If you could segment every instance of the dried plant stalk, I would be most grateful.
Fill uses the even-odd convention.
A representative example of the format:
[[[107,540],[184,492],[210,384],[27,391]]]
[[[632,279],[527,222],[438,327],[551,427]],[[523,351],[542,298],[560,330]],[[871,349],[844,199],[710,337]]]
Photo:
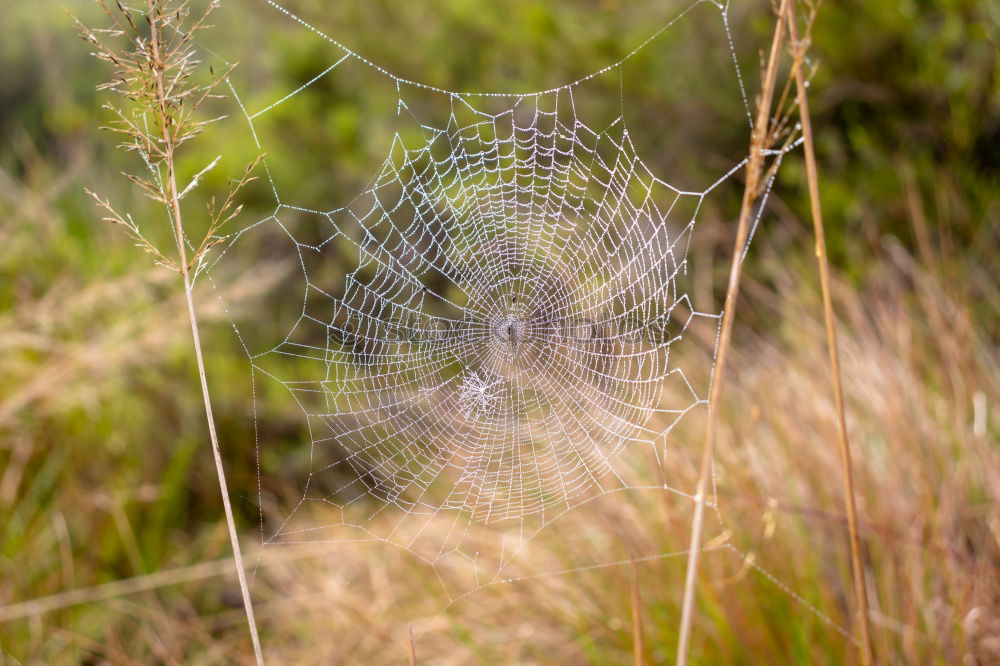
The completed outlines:
[[[645,649],[642,619],[642,608],[641,599],[638,581],[638,573],[635,561],[633,556],[630,565],[630,598],[633,644],[633,660],[634,666],[643,666]]]
[[[757,112],[746,170],[747,174],[738,222],[724,307],[716,363],[714,367],[709,398],[707,425],[695,496],[696,500],[686,572],[676,664],[686,666],[688,659],[695,590],[704,519],[705,500],[714,449],[717,414],[733,327],[741,276],[742,254],[748,236],[754,201],[758,200],[764,161],[763,152],[774,135],[770,120],[770,113],[777,74],[778,57],[784,37],[784,17],[789,0],[782,0],[775,28],[761,93],[757,106]]]
[[[110,103],[105,106],[115,118],[108,128],[124,137],[120,147],[139,154],[149,173],[142,175],[124,174],[145,196],[166,209],[172,227],[176,257],[172,257],[147,238],[141,226],[128,214],[119,214],[108,200],[90,192],[105,214],[104,220],[121,226],[130,237],[160,265],[181,274],[208,428],[230,540],[257,664],[264,663],[232,509],[214,419],[194,301],[192,273],[207,251],[219,241],[219,230],[241,212],[236,200],[238,191],[253,179],[250,174],[260,158],[249,164],[241,178],[230,182],[228,193],[220,205],[209,204],[207,231],[189,257],[180,201],[200,183],[201,177],[218,163],[218,157],[196,175],[184,189],[178,189],[175,165],[177,148],[202,132],[215,118],[200,120],[197,111],[228,73],[228,69],[205,86],[194,82],[193,71],[199,63],[191,46],[194,34],[205,27],[208,15],[218,7],[217,0],[210,2],[205,12],[192,20],[187,1],[147,0],[144,18],[149,27],[140,28],[132,12],[117,0],[113,10],[105,0],[97,0],[111,22],[110,28],[92,30],[77,22],[83,38],[96,46],[95,56],[111,65],[115,76],[100,88],[114,92],[124,99],[123,107]]]
[[[785,9],[784,17],[787,21],[794,66],[794,78],[797,92],[799,115],[803,140],[807,182],[815,239],[815,252],[818,264],[823,304],[825,329],[837,416],[840,455],[843,472],[844,498],[849,530],[854,589],[860,632],[860,645],[862,661],[866,666],[873,661],[868,600],[861,550],[849,439],[847,429],[837,338],[830,288],[829,266],[825,241],[825,233],[819,196],[818,176],[805,77],[803,70],[805,50],[799,39],[794,10],[795,2],[791,0]]]

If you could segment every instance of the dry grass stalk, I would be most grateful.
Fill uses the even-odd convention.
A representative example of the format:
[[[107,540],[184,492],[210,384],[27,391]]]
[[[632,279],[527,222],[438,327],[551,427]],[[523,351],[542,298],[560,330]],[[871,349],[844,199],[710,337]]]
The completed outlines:
[[[408,625],[408,650],[409,666],[416,666],[416,654],[414,638],[412,627],[412,625]]]
[[[106,213],[105,220],[122,226],[130,237],[160,265],[178,272],[182,279],[207,423],[234,559],[257,663],[264,663],[221,456],[206,375],[192,287],[192,272],[200,259],[217,242],[219,229],[241,212],[235,203],[236,193],[249,181],[255,162],[249,165],[241,179],[232,182],[221,206],[209,205],[207,231],[189,260],[180,200],[199,184],[201,177],[218,162],[218,158],[199,172],[182,191],[178,188],[175,165],[176,149],[203,131],[214,119],[201,120],[195,115],[202,103],[209,98],[228,71],[205,86],[193,82],[193,71],[199,63],[191,46],[193,34],[206,27],[206,19],[219,4],[213,0],[203,14],[191,21],[188,2],[171,3],[164,0],[147,0],[145,17],[149,34],[138,26],[130,10],[115,0],[116,13],[102,0],[98,0],[113,25],[106,30],[92,30],[80,24],[82,37],[97,46],[96,56],[112,65],[115,77],[101,88],[117,92],[127,101],[124,107],[105,105],[116,117],[110,128],[124,137],[121,148],[140,154],[150,175],[124,174],[144,195],[167,209],[173,228],[176,259],[150,241],[130,215],[118,213],[108,201],[90,193]],[[118,48],[115,42],[127,42],[126,48]]]
[[[644,643],[641,608],[642,610],[641,600],[638,582],[638,574],[634,557],[631,562],[630,591],[630,599],[633,641],[633,658],[635,666],[643,666],[644,662]]]
[[[746,170],[747,174],[734,245],[721,326],[717,357],[711,384],[706,431],[695,496],[696,501],[682,603],[682,610],[676,664],[685,666],[688,661],[695,589],[704,519],[705,500],[714,449],[716,421],[738,296],[742,264],[742,252],[747,240],[754,201],[758,200],[764,157],[763,152],[772,134],[770,115],[777,74],[778,58],[784,38],[784,16],[790,0],[782,0],[775,28],[761,93],[757,106],[757,113]]]
[[[171,569],[134,577],[122,579],[91,587],[73,589],[48,596],[0,607],[0,623],[28,617],[32,617],[77,605],[101,601],[175,585],[216,577],[230,570],[231,560],[227,559],[205,562],[176,569]]]
[[[795,1],[786,3],[784,16],[787,21],[794,66],[794,76],[797,92],[799,115],[804,146],[804,154],[811,215],[815,237],[815,252],[817,259],[822,295],[825,330],[837,416],[840,456],[843,473],[844,499],[850,537],[854,589],[860,630],[860,646],[863,665],[871,664],[873,659],[867,591],[861,551],[850,446],[847,429],[836,328],[830,289],[830,274],[825,241],[825,233],[819,194],[816,160],[803,64],[805,49],[799,38],[794,9]]]

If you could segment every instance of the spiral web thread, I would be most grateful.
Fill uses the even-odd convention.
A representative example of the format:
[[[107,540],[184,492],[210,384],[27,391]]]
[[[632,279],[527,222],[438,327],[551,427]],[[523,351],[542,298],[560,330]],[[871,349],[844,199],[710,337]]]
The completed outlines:
[[[221,255],[197,268],[212,281],[216,264],[250,234],[266,229],[291,241],[302,273],[302,310],[277,346],[248,350],[256,396],[264,384],[278,385],[299,405],[309,433],[308,469],[300,500],[271,531],[260,533],[264,545],[327,541],[379,541],[407,550],[434,568],[453,555],[475,562],[490,526],[514,526],[515,536],[501,535],[500,564],[494,571],[476,569],[475,581],[464,590],[444,589],[452,602],[488,585],[626,563],[616,560],[556,571],[513,573],[505,567],[534,537],[576,508],[623,490],[659,490],[691,502],[692,496],[666,482],[637,482],[626,452],[645,452],[662,479],[669,478],[667,435],[687,414],[707,405],[708,386],[694,386],[670,352],[697,324],[717,333],[721,312],[698,312],[687,292],[689,246],[704,199],[746,164],[742,159],[703,191],[684,191],[657,177],[642,161],[621,115],[596,130],[581,120],[574,94],[585,81],[614,70],[700,3],[695,1],[622,60],[566,86],[525,94],[452,92],[396,76],[354,52],[271,0],[267,4],[332,45],[330,64],[298,89],[258,109],[248,108],[233,83],[229,86],[262,153],[281,148],[263,143],[255,125],[260,119],[352,61],[370,67],[395,83],[397,117],[418,124],[423,138],[415,145],[398,134],[367,190],[342,207],[319,211],[287,197],[268,168],[275,212],[230,235]],[[413,90],[435,95],[449,104],[447,122],[433,126],[418,119],[406,101]],[[729,6],[713,3],[722,20],[748,122],[751,115],[728,24]],[[771,574],[746,559],[759,572],[847,637],[845,630]],[[428,548],[419,544],[432,520],[448,524]],[[683,555],[673,552],[634,557],[638,561]],[[755,218],[751,239],[770,191],[770,181]],[[777,163],[796,143],[768,154]],[[745,557],[732,543],[715,548]],[[711,505],[722,524],[713,486]],[[310,234],[295,231],[307,219]],[[266,445],[258,434],[258,457]]]

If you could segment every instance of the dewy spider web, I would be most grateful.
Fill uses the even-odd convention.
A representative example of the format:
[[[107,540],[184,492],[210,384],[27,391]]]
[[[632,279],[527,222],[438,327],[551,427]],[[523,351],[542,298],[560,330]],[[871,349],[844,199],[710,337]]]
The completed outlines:
[[[621,114],[595,129],[583,121],[576,102],[581,85],[599,75],[611,73],[700,2],[695,2],[621,61],[571,84],[530,94],[456,93],[400,78],[343,46],[277,3],[268,4],[329,44],[330,64],[297,89],[258,108],[249,108],[234,84],[230,84],[259,151],[281,150],[261,139],[257,124],[313,85],[352,63],[372,69],[395,85],[397,118],[420,128],[416,142],[396,131],[390,150],[365,191],[338,208],[321,210],[296,200],[267,169],[277,207],[271,215],[231,234],[219,256],[198,268],[213,281],[217,266],[251,234],[267,232],[289,240],[301,271],[301,308],[278,343],[255,348],[234,321],[251,363],[255,395],[276,385],[295,401],[310,437],[301,499],[261,531],[264,544],[369,540],[400,547],[434,568],[451,602],[487,585],[548,575],[514,562],[536,535],[597,498],[628,490],[667,492],[690,503],[691,495],[670,485],[668,435],[687,414],[706,407],[707,385],[696,386],[671,352],[699,325],[716,335],[721,313],[698,311],[688,292],[688,248],[705,198],[746,164],[740,161],[702,191],[685,191],[661,179],[641,160]],[[446,120],[435,125],[419,120],[407,100],[421,92],[447,104]],[[438,568],[452,555],[472,562],[475,577],[462,587],[445,582]],[[728,28],[728,4],[718,6],[744,105],[748,105]],[[484,542],[499,541],[499,562],[488,570],[476,563]],[[655,481],[635,473],[638,457],[657,470]],[[620,565],[618,560],[580,565],[584,568]],[[807,606],[793,591],[765,572],[770,579]],[[657,553],[636,559],[664,558],[680,553]],[[268,444],[258,435],[258,457]],[[719,546],[742,556],[731,544]]]

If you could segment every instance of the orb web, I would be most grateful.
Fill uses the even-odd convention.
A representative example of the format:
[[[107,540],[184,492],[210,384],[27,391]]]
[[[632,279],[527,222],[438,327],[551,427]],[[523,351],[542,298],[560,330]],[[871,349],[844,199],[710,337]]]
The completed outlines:
[[[670,484],[670,434],[690,413],[706,409],[710,371],[695,381],[675,353],[698,329],[714,345],[722,313],[697,309],[692,298],[688,253],[704,202],[746,164],[746,158],[726,166],[708,186],[698,190],[683,189],[658,176],[639,155],[622,112],[592,123],[580,107],[580,89],[598,76],[617,76],[626,61],[701,2],[694,2],[622,60],[568,85],[528,94],[452,92],[396,76],[339,43],[287,9],[271,1],[269,5],[330,46],[329,64],[295,90],[253,108],[235,84],[229,83],[256,148],[265,153],[283,148],[263,138],[258,125],[345,66],[365,67],[393,84],[398,128],[367,186],[350,200],[328,208],[302,201],[264,158],[275,210],[225,238],[219,253],[197,269],[211,281],[248,238],[259,234],[294,257],[294,290],[283,294],[287,308],[274,316],[281,334],[269,344],[248,342],[253,332],[233,321],[250,361],[254,395],[278,391],[295,402],[307,440],[286,455],[301,465],[300,496],[265,521],[261,491],[263,545],[368,539],[406,550],[434,569],[450,602],[489,585],[547,574],[512,564],[538,534],[596,499],[628,490],[665,492],[690,503],[691,494]],[[751,116],[728,25],[729,5],[713,4],[724,29],[739,95]],[[449,555],[472,562],[473,580],[457,586],[441,574]],[[413,100],[422,93],[447,110],[435,120],[424,119]],[[477,559],[490,538],[500,555],[486,567]],[[270,444],[255,424],[258,456],[266,455]],[[766,155],[777,164],[794,143]],[[636,562],[683,553],[638,554]],[[619,565],[629,560],[611,559],[582,567]],[[755,218],[754,232],[770,188],[770,181]],[[638,456],[651,474],[636,474]],[[712,547],[743,556],[734,545]],[[828,622],[829,618],[783,587]]]
[[[617,138],[559,122],[557,112],[533,108],[523,123],[512,110],[462,127],[453,114],[449,126],[433,132],[426,145],[411,151],[398,145],[364,199],[363,213],[336,211],[322,214],[331,235],[302,250],[322,257],[326,248],[344,240],[357,255],[358,267],[346,275],[342,293],[309,299],[294,332],[274,353],[316,353],[317,379],[297,381],[290,390],[319,400],[302,399],[308,414],[341,449],[365,490],[408,511],[464,510],[476,520],[499,520],[554,509],[616,474],[612,460],[627,443],[659,435],[646,426],[654,411],[679,414],[699,401],[694,394],[667,409],[659,405],[664,381],[675,369],[669,365],[670,339],[651,339],[674,323],[680,333],[691,314],[676,279],[684,266],[685,225],[669,224],[669,211],[683,195],[652,176],[633,151],[624,132]],[[294,341],[309,326],[320,326],[327,343],[320,349]],[[657,187],[666,193],[669,206],[661,210],[652,195]],[[354,223],[364,231],[353,240],[343,231]],[[609,144],[614,161],[601,156],[601,143]],[[431,491],[434,485],[446,488],[443,497]]]

